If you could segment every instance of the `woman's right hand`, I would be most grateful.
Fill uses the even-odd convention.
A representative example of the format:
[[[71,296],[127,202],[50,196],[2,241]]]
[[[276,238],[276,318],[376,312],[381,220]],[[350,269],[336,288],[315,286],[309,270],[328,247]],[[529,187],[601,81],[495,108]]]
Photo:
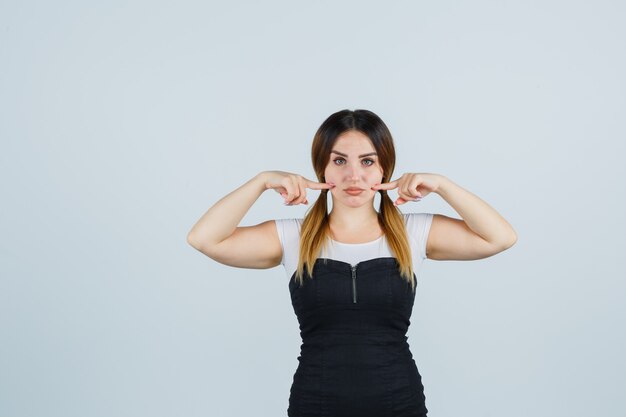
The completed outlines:
[[[321,183],[309,180],[301,175],[295,174],[288,172],[272,170],[274,171],[264,171],[264,183],[266,189],[272,189],[284,197],[286,205],[307,204],[306,191],[307,188],[319,190],[332,188],[336,185],[332,183]]]

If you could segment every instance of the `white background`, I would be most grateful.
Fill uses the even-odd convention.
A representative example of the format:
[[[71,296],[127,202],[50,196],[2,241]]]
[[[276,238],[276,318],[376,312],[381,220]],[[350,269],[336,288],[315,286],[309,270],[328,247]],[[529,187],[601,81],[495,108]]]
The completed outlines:
[[[394,179],[406,172],[440,173],[484,199],[510,222],[518,234],[518,244],[499,255],[474,262],[426,260],[411,320],[409,343],[422,377],[430,417],[617,417],[625,414],[626,364],[624,255],[625,55],[624,3],[616,1],[380,1],[172,2],[4,2],[0,4],[0,416],[135,416],[285,416],[301,341],[283,267],[261,270],[232,268],[213,261],[186,244],[188,230],[212,204],[263,170],[293,171],[314,180],[310,157],[312,136],[324,119],[337,110],[363,108],[378,114],[392,131],[398,156]],[[240,223],[247,226],[272,218],[303,217],[307,206],[285,207],[279,194],[269,191],[262,195]],[[437,193],[401,207],[404,212],[431,212],[460,217]]]

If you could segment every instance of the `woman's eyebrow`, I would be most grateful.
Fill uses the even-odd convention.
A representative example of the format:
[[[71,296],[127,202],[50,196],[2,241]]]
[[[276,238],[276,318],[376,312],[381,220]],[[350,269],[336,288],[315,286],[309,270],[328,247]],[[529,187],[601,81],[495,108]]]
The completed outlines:
[[[377,155],[377,153],[376,152],[372,152],[370,153],[359,155],[359,158],[372,155]],[[345,157],[348,157],[348,155],[337,151],[335,150],[333,150],[330,152],[338,154]]]

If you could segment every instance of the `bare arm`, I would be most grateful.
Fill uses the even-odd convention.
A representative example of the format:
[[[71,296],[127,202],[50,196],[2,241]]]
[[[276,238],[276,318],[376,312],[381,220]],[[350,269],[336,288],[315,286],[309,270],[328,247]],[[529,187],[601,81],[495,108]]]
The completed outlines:
[[[198,249],[216,246],[225,239],[231,236],[245,215],[258,198],[266,189],[264,177],[265,172],[261,172],[241,186],[224,197],[216,203],[197,221],[188,234],[187,241],[190,245]]]
[[[226,265],[243,268],[264,269],[279,265],[282,257],[282,248],[274,220],[269,220],[253,226],[237,227],[243,217],[262,193],[270,188],[281,194],[290,205],[307,204],[306,188],[319,189],[330,189],[332,184],[313,182],[299,175],[281,171],[263,171],[231,193],[222,198],[209,209],[192,228],[187,237],[187,242],[192,246],[212,259]]]
[[[448,178],[444,176],[438,176],[439,180],[437,189],[435,192],[441,196],[452,208],[456,210],[463,219],[464,223],[463,227],[465,232],[472,232],[478,237],[482,238],[483,241],[500,251],[507,249],[516,243],[517,239],[517,234],[511,225],[492,207],[478,196],[458,185]],[[458,235],[450,235],[448,240],[452,241],[456,238],[461,241],[464,236]],[[455,233],[462,233],[460,230]]]
[[[517,235],[510,224],[494,209],[479,197],[456,184],[443,175],[427,173],[405,173],[397,180],[373,186],[373,190],[386,190],[398,188],[399,199],[393,204],[401,204],[421,198],[432,192],[436,192],[460,214],[463,219],[458,219],[438,214],[434,215],[426,246],[426,254],[429,259],[442,260],[472,260],[485,258],[496,254],[511,247],[517,240]]]

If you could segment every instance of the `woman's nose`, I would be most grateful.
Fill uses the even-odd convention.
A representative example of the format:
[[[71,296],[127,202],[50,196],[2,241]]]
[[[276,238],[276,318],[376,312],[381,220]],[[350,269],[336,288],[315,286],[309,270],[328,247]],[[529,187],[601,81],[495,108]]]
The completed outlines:
[[[347,170],[348,177],[353,180],[358,180],[360,176],[360,171],[358,167],[349,167]]]

